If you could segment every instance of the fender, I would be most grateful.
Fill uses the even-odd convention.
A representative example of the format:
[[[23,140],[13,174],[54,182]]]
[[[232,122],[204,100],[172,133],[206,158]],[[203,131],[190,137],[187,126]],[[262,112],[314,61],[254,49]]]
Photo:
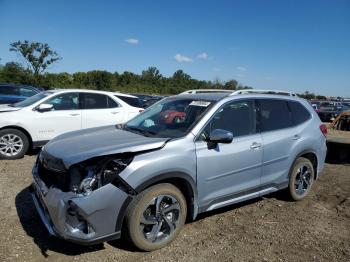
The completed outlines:
[[[139,185],[134,190],[138,193],[142,192],[145,189],[154,184],[156,184],[160,182],[172,179],[182,179],[186,181],[190,186],[192,191],[193,197],[193,201],[192,206],[189,206],[189,214],[192,214],[191,217],[194,221],[198,213],[198,208],[199,210],[197,198],[198,198],[198,193],[196,183],[192,177],[188,174],[183,172],[168,172],[170,173],[166,173],[158,175]]]

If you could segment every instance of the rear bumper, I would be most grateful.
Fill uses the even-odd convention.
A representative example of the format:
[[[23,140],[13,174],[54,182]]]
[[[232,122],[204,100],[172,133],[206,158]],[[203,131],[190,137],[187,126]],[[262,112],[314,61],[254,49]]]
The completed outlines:
[[[319,151],[318,160],[317,173],[317,177],[318,177],[324,168],[326,158],[327,154],[327,149],[326,140],[322,145]]]
[[[131,198],[128,194],[111,184],[102,187],[94,191],[88,196],[78,195],[72,192],[63,192],[55,187],[47,188],[46,186],[36,173],[34,167],[33,172],[34,181],[31,188],[33,202],[42,221],[50,235],[56,236],[72,242],[80,244],[91,245],[110,240],[119,238],[121,234],[121,227],[125,211]]]

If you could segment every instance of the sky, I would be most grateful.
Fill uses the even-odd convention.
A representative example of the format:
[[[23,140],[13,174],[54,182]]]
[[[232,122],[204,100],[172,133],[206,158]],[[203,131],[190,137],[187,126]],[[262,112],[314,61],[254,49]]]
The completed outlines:
[[[11,61],[23,62],[17,54],[9,51],[9,43],[19,40],[47,42],[63,59],[49,68],[48,72],[74,72],[91,70],[130,71],[138,74],[150,66],[156,66],[164,76],[170,76],[179,68],[197,79],[210,80],[219,79],[223,81],[234,79],[245,85],[261,89],[275,89],[296,92],[310,91],[318,94],[350,97],[350,0],[259,0],[165,1],[108,1],[68,0],[44,1],[35,0],[25,1],[0,0],[0,52],[1,64]]]

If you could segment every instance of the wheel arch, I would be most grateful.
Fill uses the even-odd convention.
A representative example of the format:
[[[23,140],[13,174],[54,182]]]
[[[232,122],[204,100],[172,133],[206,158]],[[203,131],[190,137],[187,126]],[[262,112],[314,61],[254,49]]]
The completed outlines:
[[[198,205],[197,198],[198,194],[196,184],[192,177],[186,173],[180,172],[169,172],[171,173],[166,173],[158,175],[143,183],[137,186],[135,189],[136,192],[139,193],[148,188],[154,185],[164,183],[169,183],[173,185],[179,189],[185,197],[188,211],[187,216],[187,220],[194,220],[198,213]]]
[[[313,166],[314,170],[314,179],[316,180],[318,176],[318,158],[316,153],[312,150],[305,150],[301,152],[296,156],[296,157],[293,163],[294,166],[295,161],[300,157],[306,158],[306,159],[310,160]]]
[[[32,138],[30,134],[25,128],[19,126],[13,125],[9,125],[11,126],[5,126],[0,128],[0,131],[8,129],[14,129],[18,130],[22,132],[27,136],[29,143],[29,149],[30,151],[33,147],[33,142]]]

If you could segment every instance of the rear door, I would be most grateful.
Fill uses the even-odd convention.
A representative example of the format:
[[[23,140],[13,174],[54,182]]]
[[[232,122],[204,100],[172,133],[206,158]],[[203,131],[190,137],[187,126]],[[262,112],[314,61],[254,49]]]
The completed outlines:
[[[90,128],[94,127],[111,125],[123,123],[125,120],[124,108],[119,105],[115,100],[108,96],[103,94],[91,93],[81,93],[80,95],[82,102],[82,128]]]
[[[296,140],[298,140],[298,134],[296,134],[294,129],[292,115],[287,101],[282,99],[257,99],[259,110],[258,124],[260,129],[264,147],[263,153],[263,157],[261,183],[262,187],[267,186],[280,186],[288,181],[288,176],[291,160],[291,150],[293,147]]]
[[[217,111],[207,125],[195,143],[197,158],[197,179],[199,200],[199,204],[206,209],[213,209],[229,203],[235,198],[245,195],[258,189],[260,183],[262,156],[262,141],[261,136],[256,129],[256,118],[255,103],[253,99],[251,100],[241,100],[229,102]],[[232,143],[228,144],[219,144],[214,148],[209,148],[206,139],[211,131],[217,129],[222,129],[232,132],[234,136]]]

